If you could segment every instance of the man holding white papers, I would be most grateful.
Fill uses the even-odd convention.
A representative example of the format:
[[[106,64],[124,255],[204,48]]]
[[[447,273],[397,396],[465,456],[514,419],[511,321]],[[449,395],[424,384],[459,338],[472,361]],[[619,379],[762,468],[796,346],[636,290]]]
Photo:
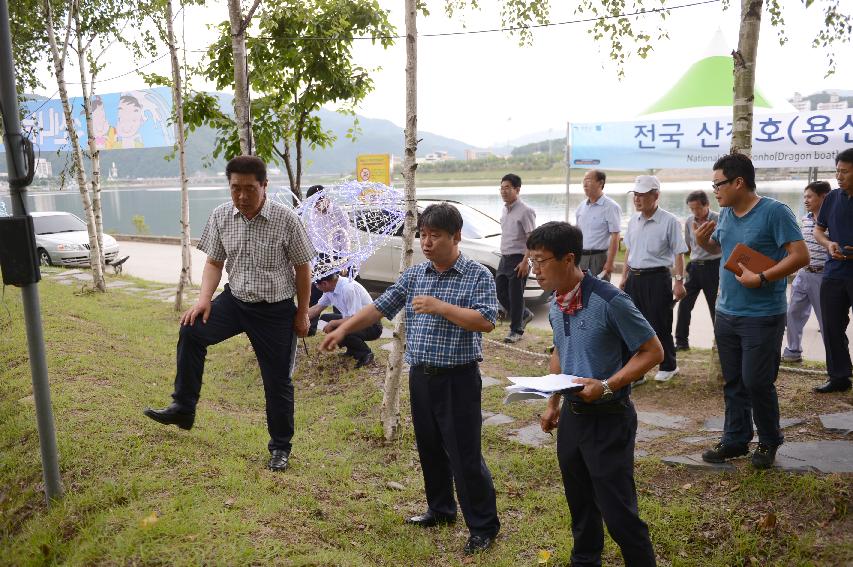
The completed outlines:
[[[555,347],[550,362],[550,373],[579,376],[584,389],[567,395],[562,407],[560,393],[551,397],[541,419],[542,430],[549,431],[558,426],[557,449],[566,497],[571,513],[574,542],[570,564],[579,566],[600,565],[604,543],[603,520],[611,536],[619,546],[627,566],[654,566],[656,561],[647,526],[640,518],[633,475],[637,415],[630,398],[630,385],[663,360],[663,349],[655,332],[636,307],[628,295],[609,283],[580,270],[578,263],[582,253],[583,236],[581,230],[564,222],[549,222],[533,231],[526,242],[534,273],[541,288],[556,292],[549,311]]]

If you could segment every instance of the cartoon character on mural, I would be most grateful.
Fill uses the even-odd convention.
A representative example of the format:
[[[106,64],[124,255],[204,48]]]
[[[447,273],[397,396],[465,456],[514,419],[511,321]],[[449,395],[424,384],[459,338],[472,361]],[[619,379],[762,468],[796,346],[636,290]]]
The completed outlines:
[[[173,141],[174,136],[167,124],[168,112],[168,103],[153,91],[131,91],[122,94],[119,100],[115,130],[115,139],[112,144],[108,144],[108,149],[133,148],[141,148],[146,146],[140,131],[147,120],[153,121],[154,127],[161,131],[163,138],[168,141]]]
[[[99,149],[106,149],[110,143],[113,143],[115,139],[115,130],[110,124],[106,114],[106,109],[103,100],[99,95],[92,98],[92,116],[96,147]]]

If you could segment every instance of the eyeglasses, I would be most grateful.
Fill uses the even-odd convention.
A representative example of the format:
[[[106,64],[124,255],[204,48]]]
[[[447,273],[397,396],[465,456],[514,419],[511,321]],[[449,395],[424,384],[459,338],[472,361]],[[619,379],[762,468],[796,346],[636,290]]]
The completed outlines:
[[[712,187],[714,191],[719,191],[722,186],[726,184],[730,183],[737,179],[738,178],[732,178],[728,179],[725,179],[719,182],[712,182]]]
[[[528,258],[528,262],[531,268],[537,268],[537,269],[543,264],[550,260],[555,259],[555,255],[547,258],[539,260],[532,258]]]

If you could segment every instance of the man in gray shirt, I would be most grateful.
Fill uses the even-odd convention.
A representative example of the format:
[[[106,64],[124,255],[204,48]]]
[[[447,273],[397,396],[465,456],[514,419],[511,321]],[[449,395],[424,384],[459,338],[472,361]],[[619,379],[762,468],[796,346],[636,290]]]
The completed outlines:
[[[627,248],[626,265],[620,284],[655,331],[664,349],[664,359],[655,377],[656,381],[668,381],[678,372],[672,330],[674,303],[684,297],[686,292],[683,283],[684,254],[687,250],[679,221],[673,214],[659,207],[660,183],[656,176],[642,175],[636,178],[633,200],[637,212],[631,218],[624,239]],[[645,379],[640,379],[635,385],[641,384]],[[674,274],[669,271],[672,265]]]
[[[686,269],[685,286],[686,294],[679,304],[675,335],[675,347],[677,351],[689,349],[689,330],[692,309],[700,292],[704,294],[713,324],[715,316],[715,307],[719,283],[720,253],[711,254],[696,243],[693,226],[697,228],[710,221],[718,222],[719,214],[710,210],[709,199],[704,191],[698,190],[690,193],[687,197],[686,202],[692,214],[685,221],[685,239],[691,259]]]
[[[587,270],[589,274],[609,281],[614,268],[614,264],[619,244],[622,211],[620,206],[612,199],[602,194],[607,177],[603,171],[589,170],[583,178],[583,189],[587,198],[577,208],[575,213],[576,223],[583,233],[583,251],[577,266],[582,270]]]
[[[311,261],[316,254],[302,223],[294,211],[266,197],[267,175],[265,163],[255,156],[239,156],[229,161],[225,169],[233,201],[219,206],[211,213],[197,247],[207,255],[197,304],[182,314],[177,353],[177,368],[172,405],[160,410],[145,408],[144,414],[155,421],[187,430],[192,428],[201,387],[207,348],[243,332],[248,336],[259,363],[265,394],[271,470],[280,471],[287,469],[294,429],[294,390],[291,378],[296,347],[296,337],[305,337],[309,326],[308,313]],[[229,282],[216,298],[212,299],[221,279],[223,267],[227,270]]]
[[[495,278],[497,298],[510,317],[510,332],[503,341],[507,343],[516,343],[521,339],[525,327],[533,317],[533,313],[524,304],[524,291],[529,270],[526,241],[529,234],[535,227],[536,212],[519,198],[521,183],[520,176],[513,174],[507,174],[501,180],[500,193],[505,205],[502,211],[501,220],[502,231],[500,248],[501,258]]]

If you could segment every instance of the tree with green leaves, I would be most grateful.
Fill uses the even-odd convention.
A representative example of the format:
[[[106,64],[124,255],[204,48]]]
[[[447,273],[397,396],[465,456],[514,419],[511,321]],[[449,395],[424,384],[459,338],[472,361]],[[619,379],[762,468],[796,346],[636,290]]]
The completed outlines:
[[[248,80],[253,95],[250,104],[252,153],[269,162],[284,165],[289,176],[291,190],[300,200],[304,146],[327,147],[334,142],[334,136],[324,128],[316,113],[322,106],[338,104],[342,113],[354,114],[354,109],[374,88],[368,70],[354,63],[352,50],[357,37],[368,36],[387,49],[393,42],[394,29],[376,0],[271,0],[259,8],[252,32],[246,40]],[[233,156],[244,152],[239,119],[221,108],[217,97],[204,93],[196,93],[186,101],[185,110],[188,126],[191,130],[205,124],[219,131],[214,156]],[[233,86],[234,62],[230,22],[223,22],[219,27],[221,35],[208,49],[208,62],[201,74],[221,89]]]

